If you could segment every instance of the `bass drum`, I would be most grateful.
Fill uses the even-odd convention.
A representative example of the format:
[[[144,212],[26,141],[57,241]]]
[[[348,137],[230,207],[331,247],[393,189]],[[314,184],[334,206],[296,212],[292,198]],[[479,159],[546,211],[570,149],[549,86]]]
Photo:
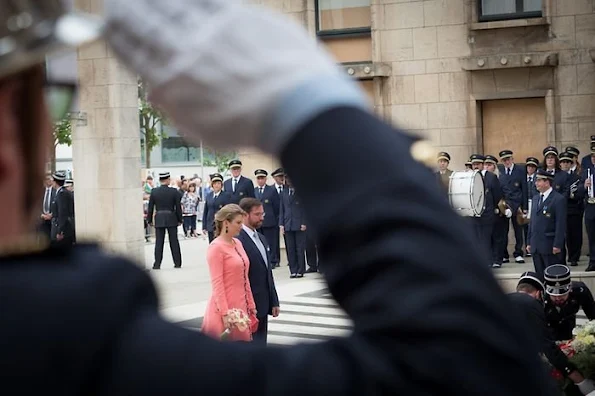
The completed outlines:
[[[452,208],[463,217],[480,217],[485,209],[485,190],[483,177],[480,171],[456,171],[451,174],[449,182],[449,201]]]

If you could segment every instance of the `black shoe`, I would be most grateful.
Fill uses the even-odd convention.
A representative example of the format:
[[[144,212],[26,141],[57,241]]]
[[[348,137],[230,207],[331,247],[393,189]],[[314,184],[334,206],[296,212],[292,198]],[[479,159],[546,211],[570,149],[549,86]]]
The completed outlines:
[[[292,274],[291,273],[290,278],[296,278],[297,276],[297,274]]]
[[[584,270],[588,272],[592,271],[595,271],[595,265],[590,265]]]
[[[174,268],[178,268],[178,269],[183,267],[180,265],[178,266],[174,266]]]
[[[509,263],[510,262],[509,258],[503,258],[502,262],[505,263]]]
[[[296,277],[299,278],[303,278],[304,276],[304,274],[297,274]]]
[[[307,269],[306,272],[307,273],[314,273],[318,272],[318,270],[314,268],[311,267]]]

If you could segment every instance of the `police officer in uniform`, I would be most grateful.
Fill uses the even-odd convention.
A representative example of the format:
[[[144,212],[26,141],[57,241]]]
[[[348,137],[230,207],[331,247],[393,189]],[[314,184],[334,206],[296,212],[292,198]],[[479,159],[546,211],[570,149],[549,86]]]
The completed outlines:
[[[479,242],[485,246],[487,255],[490,259],[489,266],[495,268],[501,267],[501,263],[494,257],[493,244],[493,233],[496,222],[498,218],[498,203],[502,197],[502,193],[498,177],[493,173],[487,170],[486,164],[497,165],[497,159],[491,155],[485,155],[484,169],[480,171],[484,181],[484,188],[485,206],[481,216],[474,218],[476,234]]]
[[[232,202],[232,198],[231,193],[222,190],[223,176],[218,173],[210,175],[210,179],[212,191],[207,194],[203,211],[202,226],[203,224],[203,234],[207,233],[209,242],[212,242],[215,237],[214,235],[215,227],[214,219],[216,212],[224,206]]]
[[[13,42],[0,55],[0,213],[4,222],[0,230],[0,335],[3,364],[0,376],[4,390],[37,396],[51,389],[64,396],[84,394],[108,395],[203,394],[312,395],[330,395],[431,394],[466,396],[554,395],[530,335],[487,267],[477,265],[481,254],[461,220],[435,188],[435,174],[420,162],[434,165],[435,157],[430,145],[376,118],[366,96],[316,44],[304,29],[276,14],[226,0],[104,1],[108,27],[103,30],[114,54],[152,87],[151,98],[185,130],[193,143],[200,139],[215,150],[255,147],[279,158],[293,179],[308,218],[318,233],[327,289],[355,324],[352,335],[315,344],[281,348],[221,342],[168,321],[159,313],[159,298],[152,278],[134,263],[91,245],[47,249],[22,226],[29,219],[33,228],[42,191],[18,186],[21,181],[42,182],[47,148],[52,138],[46,103],[57,121],[64,116],[63,96],[44,95],[53,83],[42,79],[48,49],[63,48],[94,36],[92,20],[77,13],[65,16],[61,1],[0,1],[0,38]],[[354,189],[352,180],[365,180],[374,188],[374,205],[353,210],[369,190]],[[205,40],[193,41],[215,31],[218,40]],[[342,159],[360,157],[356,165]],[[196,59],[209,60],[197,68]],[[176,60],[177,68],[162,60]]]
[[[555,191],[552,187],[553,175],[542,169],[538,169],[536,176],[536,187],[540,194],[533,197],[532,212],[530,218],[527,251],[531,252],[533,258],[535,270],[541,277],[546,268],[552,265],[559,263],[562,259],[560,254],[564,245],[565,241],[567,214],[567,205],[565,197]]]
[[[572,281],[570,269],[566,265],[557,264],[547,268],[544,275],[546,288],[545,307],[546,318],[556,340],[560,341],[564,340],[568,340],[573,338],[572,332],[576,325],[576,315],[581,308],[589,320],[595,320],[595,302],[591,292],[584,282],[576,281]]]
[[[250,197],[255,198],[255,194],[253,181],[241,175],[242,163],[240,160],[236,159],[229,162],[228,166],[231,172],[232,177],[224,182],[223,186],[224,190],[230,193],[232,201],[231,203],[238,204],[242,198]]]
[[[543,299],[546,292],[545,287],[541,279],[537,273],[528,271],[522,274],[519,279],[515,293],[509,294],[510,299],[515,307],[526,321],[539,346],[539,351],[549,360],[550,364],[573,382],[578,389],[580,394],[586,395],[595,390],[595,385],[592,380],[585,378],[576,367],[566,356],[555,343],[545,317],[544,310]]]
[[[448,169],[449,164],[451,160],[449,153],[445,152],[439,152],[437,159],[438,166],[438,170],[436,174],[442,186],[447,193],[449,190],[450,181],[450,177],[454,171]]]
[[[63,172],[57,172],[53,174],[56,192],[54,200],[51,207],[52,219],[52,224],[51,239],[61,244],[72,245],[75,241],[74,206],[74,198],[73,193],[68,190],[65,186],[66,176]]]
[[[178,237],[178,226],[182,224],[183,219],[181,205],[181,197],[177,189],[170,187],[170,172],[163,172],[159,174],[160,186],[152,189],[150,194],[147,218],[149,224],[155,227],[156,238],[153,269],[158,270],[160,268],[163,257],[163,249],[166,231],[168,234],[170,247],[175,268],[181,268],[182,262],[180,247]]]
[[[279,267],[279,256],[276,254],[279,249],[279,221],[280,199],[279,194],[274,187],[266,184],[266,179],[268,175],[267,171],[263,169],[257,169],[254,173],[257,181],[257,185],[255,191],[256,198],[262,203],[265,215],[261,227],[258,231],[262,233],[268,241],[271,253],[271,267]]]
[[[539,193],[535,185],[537,168],[539,167],[539,160],[534,157],[528,157],[525,162],[525,166],[527,174],[527,182],[528,202],[532,201],[533,197]],[[525,246],[525,251],[528,244],[528,233],[529,223],[522,225],[523,234]],[[526,254],[529,258],[532,253],[528,252]]]

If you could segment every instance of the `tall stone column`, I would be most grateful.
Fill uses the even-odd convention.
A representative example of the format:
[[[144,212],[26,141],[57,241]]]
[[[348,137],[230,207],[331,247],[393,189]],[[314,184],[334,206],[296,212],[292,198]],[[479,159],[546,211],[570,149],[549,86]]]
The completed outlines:
[[[92,45],[78,50],[79,105],[83,120],[73,121],[73,162],[75,185],[75,209],[77,240],[91,239],[99,242],[109,250],[126,256],[138,262],[144,267],[144,238],[142,213],[141,164],[138,106],[137,77],[122,66],[103,40]],[[103,0],[75,0],[75,9],[101,15],[103,11]]]

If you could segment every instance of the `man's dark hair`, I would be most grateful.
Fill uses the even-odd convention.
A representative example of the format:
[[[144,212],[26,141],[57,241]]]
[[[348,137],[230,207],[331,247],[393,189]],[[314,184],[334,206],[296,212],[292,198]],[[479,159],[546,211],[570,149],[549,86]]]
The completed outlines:
[[[522,292],[533,293],[539,290],[533,285],[528,283],[521,283],[516,287],[517,292],[524,291]]]
[[[255,198],[247,197],[249,198],[244,198],[240,200],[239,205],[242,210],[249,214],[252,210],[253,208],[257,207],[262,206],[262,202],[259,200]]]

